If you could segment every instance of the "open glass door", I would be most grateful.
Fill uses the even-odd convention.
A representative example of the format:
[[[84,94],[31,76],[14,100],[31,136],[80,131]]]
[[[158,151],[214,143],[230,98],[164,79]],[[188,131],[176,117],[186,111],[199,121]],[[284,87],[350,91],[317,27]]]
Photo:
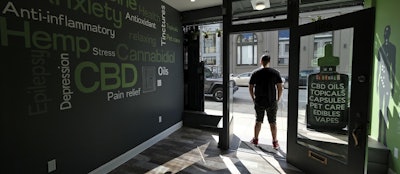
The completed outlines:
[[[370,102],[373,48],[373,29],[374,13],[372,8],[299,26],[297,30],[300,44],[298,54],[298,67],[292,68],[289,72],[289,101],[298,100],[298,102],[289,103],[289,116],[288,139],[293,140],[288,142],[288,161],[305,172],[310,173],[365,173],[368,122],[370,115]]]

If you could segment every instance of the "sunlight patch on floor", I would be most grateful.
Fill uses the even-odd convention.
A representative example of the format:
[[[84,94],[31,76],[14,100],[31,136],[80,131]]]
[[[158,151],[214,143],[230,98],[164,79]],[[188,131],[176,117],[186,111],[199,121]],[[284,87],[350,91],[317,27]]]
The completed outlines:
[[[239,170],[236,167],[229,157],[225,157],[221,155],[220,156],[221,158],[230,172],[230,173],[235,174],[240,174]]]
[[[160,173],[177,173],[185,169],[186,168],[191,166],[200,161],[205,162],[203,155],[205,151],[208,147],[210,143],[205,144],[179,156],[155,168],[148,172],[145,173],[147,174]],[[200,158],[196,159],[191,158],[192,154],[197,154],[200,153],[199,157]]]

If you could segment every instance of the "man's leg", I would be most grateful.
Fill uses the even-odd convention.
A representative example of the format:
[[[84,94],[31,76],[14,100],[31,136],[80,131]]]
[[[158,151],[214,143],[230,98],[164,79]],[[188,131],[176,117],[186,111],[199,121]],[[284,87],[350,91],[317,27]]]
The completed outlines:
[[[261,107],[256,104],[255,104],[256,118],[254,129],[254,136],[252,140],[251,139],[251,143],[256,144],[254,145],[258,145],[258,139],[261,128],[261,126],[263,122],[265,110],[265,107]]]
[[[268,119],[270,126],[271,133],[273,141],[272,140],[273,148],[275,149],[279,149],[279,144],[277,138],[277,134],[276,117],[278,107],[277,106],[277,102],[274,102],[271,107],[270,106],[267,110]]]
[[[259,133],[260,132],[262,123],[257,121],[256,122],[254,128],[254,138],[258,139]]]
[[[270,123],[270,128],[273,140],[272,142],[273,146],[274,149],[278,150],[279,148],[279,144],[277,138],[277,129],[276,122],[272,123]]]
[[[272,123],[270,123],[270,128],[273,141],[277,141],[277,131],[276,122]]]

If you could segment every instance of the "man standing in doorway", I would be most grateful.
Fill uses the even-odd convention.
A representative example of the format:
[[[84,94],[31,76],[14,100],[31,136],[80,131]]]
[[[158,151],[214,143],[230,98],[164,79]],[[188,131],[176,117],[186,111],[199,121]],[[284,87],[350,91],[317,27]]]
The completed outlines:
[[[249,89],[250,95],[254,103],[254,107],[256,114],[256,121],[254,129],[254,137],[251,141],[251,144],[258,145],[258,138],[264,118],[265,112],[267,113],[268,121],[269,123],[273,141],[272,143],[275,150],[279,149],[279,146],[277,138],[277,133],[276,118],[278,107],[278,102],[282,96],[283,88],[282,84],[283,82],[279,72],[274,69],[269,67],[270,63],[270,56],[266,55],[261,55],[261,62],[262,67],[254,72],[251,77],[249,83]]]

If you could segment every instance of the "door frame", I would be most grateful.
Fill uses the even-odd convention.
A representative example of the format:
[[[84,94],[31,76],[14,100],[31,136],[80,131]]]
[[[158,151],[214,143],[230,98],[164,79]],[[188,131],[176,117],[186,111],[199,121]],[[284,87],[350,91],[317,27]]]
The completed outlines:
[[[233,111],[231,107],[232,102],[232,93],[230,89],[229,79],[230,73],[230,64],[231,60],[230,55],[230,35],[236,33],[247,31],[272,30],[276,30],[284,28],[290,28],[290,24],[291,25],[298,27],[298,22],[293,21],[292,19],[298,18],[299,4],[298,0],[287,0],[287,9],[288,13],[287,19],[282,19],[271,21],[262,22],[256,23],[244,24],[232,25],[232,0],[223,0],[222,10],[223,22],[223,27],[222,25],[223,33],[223,44],[222,48],[223,68],[223,92],[224,97],[223,106],[223,111],[222,128],[219,133],[219,142],[218,146],[222,149],[229,149],[231,145],[231,141],[233,137]]]
[[[375,13],[374,8],[370,8],[351,13],[298,26],[291,26],[290,35],[290,46],[289,77],[289,81],[288,104],[288,132],[287,161],[307,173],[365,173],[367,161],[367,147],[369,127],[369,123],[371,112],[371,101],[373,58],[373,45]],[[342,163],[327,157],[329,164],[323,164],[309,157],[310,149],[297,143],[298,102],[298,79],[300,52],[300,37],[302,36],[334,30],[346,29],[347,28],[353,28],[353,53],[352,66],[357,65],[357,68],[352,68],[351,82],[352,81],[350,97],[358,101],[350,103],[349,122],[348,128],[349,132],[348,147],[348,161],[346,165]],[[357,137],[351,136],[353,129],[358,134]]]

